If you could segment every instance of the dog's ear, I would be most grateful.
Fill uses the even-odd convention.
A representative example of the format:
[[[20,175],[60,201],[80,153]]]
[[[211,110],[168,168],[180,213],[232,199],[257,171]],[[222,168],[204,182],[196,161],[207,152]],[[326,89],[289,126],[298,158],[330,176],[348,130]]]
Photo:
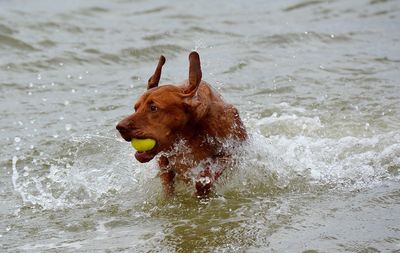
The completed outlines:
[[[209,102],[207,101],[207,97],[203,97],[199,98],[200,94],[196,94],[200,84],[202,76],[200,60],[199,54],[193,51],[189,55],[189,83],[188,87],[184,91],[184,106],[187,111],[192,115],[192,120],[198,121],[204,116],[207,110]]]
[[[158,64],[154,73],[150,78],[148,81],[148,84],[147,89],[150,89],[158,86],[160,79],[162,68],[165,63],[166,60],[164,56],[162,54],[159,59],[159,60]]]
[[[198,88],[201,81],[202,76],[200,60],[199,54],[194,51],[189,54],[189,85],[187,89],[185,91],[186,94],[190,94],[194,95]]]

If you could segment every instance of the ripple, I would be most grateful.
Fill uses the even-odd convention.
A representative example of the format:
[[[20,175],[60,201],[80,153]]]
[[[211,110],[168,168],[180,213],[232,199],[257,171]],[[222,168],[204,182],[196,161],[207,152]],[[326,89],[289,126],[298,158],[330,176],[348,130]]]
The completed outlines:
[[[175,55],[179,53],[187,51],[186,50],[186,49],[177,45],[169,44],[164,44],[162,45],[157,45],[141,48],[127,48],[123,49],[120,51],[123,56],[127,57],[131,57],[138,61],[146,60],[151,61],[153,61],[155,56],[157,56],[161,54],[166,54],[174,56]]]
[[[111,10],[102,7],[96,6],[92,7],[91,7],[84,9],[83,9],[81,13],[83,14],[100,13],[106,13],[110,11]]]
[[[379,63],[385,64],[392,63],[400,63],[400,59],[393,59],[386,57],[377,57],[379,58],[374,58],[373,60]]]
[[[297,10],[308,7],[318,5],[322,3],[324,3],[324,1],[318,0],[306,0],[293,5],[287,7],[283,9],[283,10],[287,12],[295,10]]]
[[[11,36],[0,34],[0,48],[5,48],[9,47],[14,48],[19,50],[32,51],[36,51],[36,49],[31,45],[21,40],[15,38]]]
[[[392,0],[372,0],[369,2],[371,5],[378,4],[382,4],[390,1]]]
[[[42,32],[48,32],[53,33],[58,31],[59,33],[62,29],[63,32],[68,32],[74,34],[80,34],[84,33],[84,27],[82,26],[71,24],[66,22],[58,21],[47,21],[45,22],[40,22],[33,24],[29,24],[28,27],[33,30],[35,31]]]
[[[164,33],[160,33],[149,35],[144,36],[143,39],[149,41],[157,41],[173,37],[171,34],[172,33],[166,32],[162,32]]]
[[[233,73],[239,71],[248,65],[247,63],[242,62],[230,67],[229,69],[221,73],[224,73],[222,74]]]
[[[242,35],[230,32],[223,32],[213,29],[205,28],[197,26],[193,26],[186,30],[192,33],[193,32],[201,33],[202,34],[219,35],[227,35],[230,37],[243,37]]]
[[[177,14],[173,15],[170,15],[166,17],[172,19],[187,20],[199,20],[202,18],[199,16],[192,15],[186,14]]]
[[[283,47],[293,44],[298,43],[302,43],[319,42],[327,44],[336,43],[342,43],[347,42],[352,40],[350,36],[344,35],[336,35],[323,33],[311,32],[307,32],[303,33],[296,33],[276,34],[265,36],[257,40],[256,44],[277,45]]]
[[[47,57],[43,60],[36,60],[10,63],[0,66],[3,68],[8,69],[13,72],[19,72],[23,71],[36,72],[46,70],[53,70],[58,69],[65,64],[70,65],[89,65],[94,62],[98,64],[108,65],[112,65],[116,63],[124,62],[123,58],[125,55],[126,62],[130,62],[129,57],[125,54],[120,54],[105,53],[98,50],[89,48],[83,51],[89,54],[89,55],[82,54],[74,52],[63,52],[61,56]],[[151,55],[149,52],[149,56]]]
[[[167,6],[160,6],[162,7],[158,7],[147,9],[148,10],[139,11],[132,13],[135,15],[143,15],[157,13],[164,12],[162,11],[166,10],[170,8]]]
[[[46,40],[39,41],[38,44],[43,47],[46,48],[54,47],[57,46],[57,42],[54,41],[49,39],[44,39]]]
[[[375,197],[369,200],[369,203],[373,205],[377,205],[388,206],[392,204],[393,203],[400,203],[400,190],[395,190],[397,191],[390,192],[386,192],[381,196]]]
[[[14,31],[16,30],[14,30],[9,27],[5,25],[0,23],[0,33],[10,35],[16,32]]]

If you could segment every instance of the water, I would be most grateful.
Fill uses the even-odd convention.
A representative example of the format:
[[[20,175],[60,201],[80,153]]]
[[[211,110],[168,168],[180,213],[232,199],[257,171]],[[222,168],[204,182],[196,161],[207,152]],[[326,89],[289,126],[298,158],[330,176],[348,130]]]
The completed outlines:
[[[8,0],[0,2],[0,144],[2,148],[0,159],[0,245],[3,252],[284,252],[398,252],[400,248],[400,104],[400,5],[398,1],[370,0],[338,1],[236,1],[224,2],[204,1],[194,2],[142,1],[33,1]],[[229,178],[217,185],[215,195],[208,200],[196,200],[189,189],[179,185],[177,196],[169,201],[163,198],[154,161],[143,165],[134,160],[131,147],[119,137],[115,129],[116,122],[132,111],[133,103],[143,90],[161,52],[167,59],[161,82],[177,82],[187,78],[187,54],[195,48],[202,57],[203,78],[221,92],[226,100],[237,106],[251,136],[249,143],[237,155],[241,160]]]

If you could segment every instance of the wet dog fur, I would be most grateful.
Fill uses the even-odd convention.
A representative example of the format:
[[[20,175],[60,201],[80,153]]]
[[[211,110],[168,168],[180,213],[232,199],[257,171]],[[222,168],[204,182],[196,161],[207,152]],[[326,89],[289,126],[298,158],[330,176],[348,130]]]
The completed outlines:
[[[148,162],[159,154],[158,163],[160,170],[160,176],[164,191],[168,195],[174,195],[174,183],[177,179],[194,185],[196,195],[200,197],[208,196],[214,183],[221,174],[227,161],[231,160],[231,152],[224,144],[228,141],[241,143],[247,139],[246,130],[241,120],[237,109],[232,105],[225,102],[222,98],[209,84],[202,80],[200,58],[197,52],[190,52],[189,57],[189,75],[188,79],[179,84],[171,84],[159,85],[162,68],[166,61],[164,56],[160,56],[158,64],[154,73],[148,81],[147,90],[137,101],[134,106],[134,113],[122,119],[116,127],[124,139],[129,142],[134,138],[141,139],[151,138],[157,141],[154,149],[144,152],[136,152],[135,156],[138,161],[143,163]],[[196,170],[200,165],[205,167]]]

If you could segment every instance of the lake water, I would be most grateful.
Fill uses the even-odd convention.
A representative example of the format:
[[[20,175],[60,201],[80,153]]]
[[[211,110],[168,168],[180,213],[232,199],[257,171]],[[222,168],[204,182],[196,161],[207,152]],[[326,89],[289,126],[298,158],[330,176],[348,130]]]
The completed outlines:
[[[0,172],[0,248],[4,252],[400,252],[400,2],[387,0],[324,1],[320,0],[272,1],[98,1],[2,0],[0,4]],[[188,77],[188,52],[195,49],[201,54],[204,79],[213,85],[227,101],[237,106],[250,135],[249,143],[238,152],[240,162],[228,178],[217,185],[214,195],[208,201],[194,198],[190,189],[180,186],[176,197],[167,201],[161,192],[155,161],[142,165],[134,159],[131,146],[121,139],[115,128],[117,122],[132,111],[133,103],[143,91],[161,53],[168,59],[160,82],[178,82]]]

